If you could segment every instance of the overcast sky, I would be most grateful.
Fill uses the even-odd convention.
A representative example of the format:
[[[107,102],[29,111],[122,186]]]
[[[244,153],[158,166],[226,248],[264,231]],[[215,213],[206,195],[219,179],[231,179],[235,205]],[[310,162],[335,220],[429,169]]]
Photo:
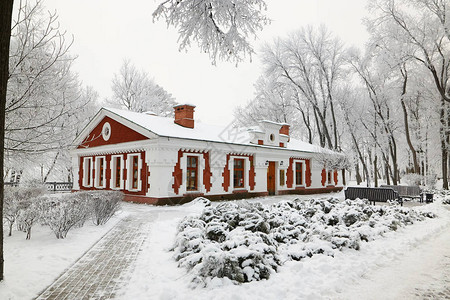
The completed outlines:
[[[178,103],[188,102],[196,105],[195,119],[207,123],[225,125],[233,121],[233,110],[238,105],[243,105],[254,97],[254,84],[263,70],[258,57],[260,46],[266,42],[271,42],[275,37],[284,36],[308,24],[317,25],[324,24],[348,45],[362,46],[367,38],[367,33],[361,19],[366,15],[366,0],[265,0],[268,6],[267,15],[273,20],[271,25],[266,27],[253,42],[257,54],[251,63],[247,61],[236,67],[233,63],[219,62],[213,67],[207,54],[201,54],[197,48],[192,48],[187,52],[178,52],[177,33],[174,28],[167,28],[163,20],[153,23],[151,14],[161,0],[133,0],[129,1],[109,0],[44,0],[44,4],[49,11],[57,10],[61,27],[76,38],[70,52],[78,57],[74,66],[84,84],[92,86],[100,95],[101,99],[111,96],[111,81],[114,73],[118,72],[124,58],[129,59],[138,67],[144,70],[160,85],[175,97]]]

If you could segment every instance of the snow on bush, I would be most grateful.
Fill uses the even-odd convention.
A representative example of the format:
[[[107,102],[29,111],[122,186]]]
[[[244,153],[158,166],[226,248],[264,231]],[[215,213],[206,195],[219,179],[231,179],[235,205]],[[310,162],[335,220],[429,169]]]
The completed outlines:
[[[20,187],[5,187],[4,193],[3,214],[4,219],[6,220],[9,226],[9,236],[13,235],[12,234],[12,229],[15,222],[20,219],[20,214],[26,210],[31,204],[31,200],[45,193],[45,188],[41,187],[24,188]],[[19,220],[23,222],[19,226],[23,231],[31,230],[27,224],[21,220]],[[30,214],[29,212],[26,213]]]
[[[172,251],[179,267],[184,267],[192,273],[194,285],[206,286],[213,278],[227,278],[236,283],[241,283],[267,279],[287,260],[299,260],[319,254],[331,256],[342,249],[347,248],[358,250],[363,242],[369,242],[389,231],[396,230],[400,227],[435,216],[431,213],[422,213],[415,210],[396,206],[370,206],[367,200],[342,201],[331,199],[322,199],[283,201],[267,207],[259,203],[239,202],[224,202],[215,207],[206,207],[200,215],[187,217],[180,222]]]
[[[43,194],[47,191],[42,188],[31,187],[25,188],[17,187],[5,188],[4,217],[9,226],[11,236],[13,224],[16,224],[17,229],[27,233],[26,239],[31,239],[31,229],[34,224],[39,221],[44,225],[48,225],[55,234],[58,239],[62,239],[66,237],[68,232],[71,228],[84,226],[83,225],[87,219],[92,218],[94,224],[99,225],[105,224],[117,211],[120,206],[120,202],[123,198],[123,193],[114,191],[96,191],[82,192],[49,196]]]
[[[26,238],[27,240],[31,238],[31,231],[32,227],[40,218],[40,198],[33,198],[35,199],[25,200],[21,202],[21,210],[19,215],[17,219],[17,228],[22,231],[26,232]]]
[[[92,216],[92,220],[95,225],[103,225],[117,212],[120,207],[120,203],[123,199],[123,193],[119,191],[95,191],[93,192],[81,192],[77,194],[81,197],[86,197],[90,199],[90,208]]]
[[[81,227],[90,214],[89,209],[89,200],[85,197],[81,197],[77,194],[64,194],[59,197],[42,197],[40,200],[41,217],[44,224],[49,226],[54,233],[57,239],[64,239],[70,229],[77,226]]]

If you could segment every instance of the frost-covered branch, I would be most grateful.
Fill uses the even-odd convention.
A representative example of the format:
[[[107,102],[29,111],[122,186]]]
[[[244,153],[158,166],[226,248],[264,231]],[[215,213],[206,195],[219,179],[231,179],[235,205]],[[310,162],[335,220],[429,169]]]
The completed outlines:
[[[208,53],[213,64],[216,64],[217,59],[239,63],[248,55],[251,60],[251,56],[254,52],[253,48],[248,41],[248,37],[256,37],[256,32],[263,29],[270,21],[263,13],[266,9],[265,1],[261,0],[168,0],[161,3],[153,13],[154,20],[161,18],[165,19],[167,26],[173,26],[178,29],[179,37],[180,50],[185,50],[190,47],[192,42],[196,43],[202,52]]]

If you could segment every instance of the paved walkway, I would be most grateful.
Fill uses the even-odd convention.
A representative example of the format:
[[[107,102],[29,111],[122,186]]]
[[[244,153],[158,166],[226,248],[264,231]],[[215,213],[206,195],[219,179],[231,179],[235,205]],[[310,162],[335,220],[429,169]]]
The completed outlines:
[[[143,243],[147,237],[151,221],[156,218],[150,214],[133,214],[120,221],[117,225],[89,250],[68,270],[62,275],[36,299],[40,300],[49,299],[55,299],[59,300],[68,299],[109,299],[114,298],[116,293],[129,279],[134,268],[134,263]]]

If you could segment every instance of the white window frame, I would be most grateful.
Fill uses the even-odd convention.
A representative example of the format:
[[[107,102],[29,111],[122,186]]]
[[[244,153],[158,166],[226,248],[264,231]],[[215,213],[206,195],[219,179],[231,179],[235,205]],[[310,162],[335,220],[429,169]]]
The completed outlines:
[[[250,160],[248,156],[230,156],[228,163],[230,174],[229,172],[230,179],[229,177],[230,186],[233,191],[238,191],[249,190],[249,186],[250,166]],[[243,159],[244,161],[244,185],[243,187],[235,188],[234,185],[234,159]]]
[[[93,157],[83,157],[83,187],[92,187],[93,185]],[[90,161],[89,165],[89,169],[86,168],[86,162],[89,161]],[[87,178],[89,178],[89,180],[90,184],[87,183]]]
[[[133,153],[127,155],[127,181],[126,185],[128,191],[134,191],[134,192],[143,190],[142,189],[142,183],[141,176],[142,164],[141,153]],[[133,163],[133,157],[138,157],[138,188],[136,189],[132,187],[133,177],[132,179]]]
[[[203,180],[203,175],[205,168],[205,160],[202,153],[190,153],[186,152],[185,154],[184,152],[180,162],[181,166],[182,174],[182,192],[185,194],[194,194],[205,193],[205,190]],[[187,188],[187,157],[190,156],[194,156],[198,157],[197,161],[198,165],[197,182],[197,190],[193,191],[188,191]]]
[[[124,167],[124,160],[123,155],[112,155],[111,158],[110,167],[111,173],[110,184],[110,188],[114,190],[122,190],[124,187],[123,173]],[[118,187],[115,186],[115,182],[117,169],[116,166],[117,158],[121,159],[120,160],[120,186]]]
[[[305,187],[306,185],[306,180],[305,176],[306,172],[306,161],[304,160],[293,160],[293,161],[294,185],[296,187]],[[303,178],[302,184],[298,185],[297,184],[297,179],[296,164],[298,163],[302,163],[303,167],[302,168],[302,180]]]
[[[95,180],[94,184],[95,188],[106,188],[106,157],[104,156],[99,156],[95,157]],[[103,159],[103,184],[100,184],[100,178],[99,174],[100,170],[100,160]]]

